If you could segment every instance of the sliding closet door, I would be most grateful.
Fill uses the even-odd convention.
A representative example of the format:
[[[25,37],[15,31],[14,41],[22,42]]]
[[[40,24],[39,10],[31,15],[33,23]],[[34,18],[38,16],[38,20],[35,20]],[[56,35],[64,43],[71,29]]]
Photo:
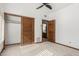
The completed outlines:
[[[22,45],[27,44],[33,43],[34,41],[34,18],[27,17],[23,17],[21,18],[22,24]]]
[[[6,45],[13,44],[21,43],[21,18],[16,16],[9,15],[5,15],[5,43]]]

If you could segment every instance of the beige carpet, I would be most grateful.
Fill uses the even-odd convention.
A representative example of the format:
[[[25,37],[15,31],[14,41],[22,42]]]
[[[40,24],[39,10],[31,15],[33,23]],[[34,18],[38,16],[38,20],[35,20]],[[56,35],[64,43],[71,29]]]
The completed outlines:
[[[46,49],[47,50],[44,50],[38,53],[36,56],[52,56],[53,54],[53,53]]]
[[[23,46],[17,45],[7,46],[6,48],[1,55],[4,56],[79,56],[79,51],[71,48],[60,45],[54,43],[48,42],[43,42],[45,43],[32,44]]]

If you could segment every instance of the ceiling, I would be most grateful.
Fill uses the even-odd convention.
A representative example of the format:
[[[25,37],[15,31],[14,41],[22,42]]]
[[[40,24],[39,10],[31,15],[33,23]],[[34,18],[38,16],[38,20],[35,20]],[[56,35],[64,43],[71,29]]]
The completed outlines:
[[[59,10],[68,6],[74,3],[50,3],[50,5],[54,8],[51,10],[55,11]]]
[[[51,3],[49,4],[53,7],[52,11],[56,11],[66,7],[74,3]],[[28,4],[25,3],[28,7],[29,4],[29,7],[32,6],[35,8],[36,8],[41,5],[43,4],[41,3],[26,3]],[[43,10],[41,9],[45,10],[43,9],[48,10],[51,11],[49,9],[44,6],[44,7],[40,9]],[[24,4],[24,3],[20,3],[23,4]],[[5,6],[7,5],[6,3]],[[0,4],[1,4],[1,3],[0,2]],[[18,5],[19,5],[19,4],[18,3]]]

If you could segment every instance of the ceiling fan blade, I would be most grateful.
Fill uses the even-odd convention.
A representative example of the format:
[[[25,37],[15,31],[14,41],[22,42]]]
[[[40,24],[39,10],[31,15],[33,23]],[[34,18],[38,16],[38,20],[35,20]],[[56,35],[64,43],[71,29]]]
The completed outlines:
[[[53,8],[49,5],[45,5],[47,8],[51,9]]]
[[[50,4],[48,3],[41,3],[45,5]]]
[[[45,5],[42,5],[37,8],[35,9],[38,9],[44,6]]]

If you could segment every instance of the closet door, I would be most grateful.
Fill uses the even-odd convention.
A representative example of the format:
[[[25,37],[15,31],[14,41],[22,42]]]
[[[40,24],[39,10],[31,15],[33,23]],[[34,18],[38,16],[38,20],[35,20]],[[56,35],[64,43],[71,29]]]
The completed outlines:
[[[55,42],[55,20],[51,20],[53,21],[48,21],[48,41],[53,42]]]
[[[16,16],[10,15],[5,15],[5,44],[7,45],[14,44],[21,43],[21,18]]]
[[[21,17],[22,25],[22,45],[27,44],[33,43],[34,41],[34,18],[26,17]]]

